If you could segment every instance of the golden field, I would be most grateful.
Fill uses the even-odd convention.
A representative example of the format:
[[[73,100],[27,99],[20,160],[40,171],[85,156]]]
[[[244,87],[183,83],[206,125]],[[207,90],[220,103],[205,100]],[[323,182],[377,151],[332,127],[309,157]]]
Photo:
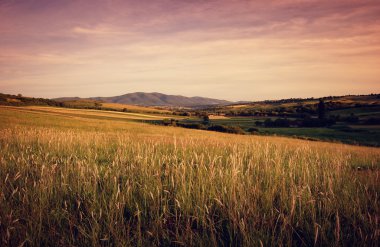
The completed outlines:
[[[87,109],[63,108],[58,107],[40,106],[25,106],[21,107],[11,106],[0,106],[0,109],[10,109],[14,111],[23,112],[35,112],[42,113],[50,115],[60,115],[68,117],[93,118],[101,119],[120,120],[159,120],[172,118],[177,119],[183,118],[178,116],[158,114],[146,113],[123,112],[113,111],[107,111]]]
[[[147,107],[135,105],[122,104],[118,103],[110,103],[93,100],[79,99],[81,100],[73,100],[63,101],[66,106],[66,107],[75,108],[83,108],[81,109],[90,108],[99,108],[103,110],[111,110],[120,111],[125,110],[129,112],[140,113],[162,114],[169,114],[172,112],[171,111],[159,108],[160,107]]]
[[[43,107],[0,107],[0,246],[210,246],[348,246],[378,246],[380,231],[379,181],[380,149],[323,142],[314,142],[276,137],[233,135],[220,133],[150,125],[130,120],[155,119],[156,115],[145,114],[111,113],[93,110],[73,110]]]

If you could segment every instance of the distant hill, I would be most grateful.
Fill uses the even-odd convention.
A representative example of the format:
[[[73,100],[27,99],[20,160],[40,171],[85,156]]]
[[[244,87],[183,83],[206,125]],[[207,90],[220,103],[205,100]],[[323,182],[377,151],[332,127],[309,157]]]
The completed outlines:
[[[170,106],[191,107],[213,105],[224,105],[233,103],[228,101],[202,97],[188,97],[177,95],[168,95],[160,93],[149,93],[137,92],[135,93],[131,93],[118,96],[110,97],[92,97],[86,99],[96,100],[109,103],[114,103],[134,105],[147,106]],[[67,97],[63,98],[57,98],[53,100],[60,101],[78,100],[81,98],[75,97]]]
[[[27,97],[20,95],[16,95],[6,94],[0,93],[0,105],[19,106],[35,105],[50,106],[60,106],[64,105],[60,102],[58,102],[53,100],[42,98]]]
[[[351,109],[356,109],[358,114],[362,114],[364,116],[367,112],[371,112],[375,111],[377,116],[379,115],[380,99],[380,94],[372,94],[368,95],[356,95],[334,96],[330,96],[318,98],[294,98],[275,100],[270,100],[250,102],[238,102],[229,105],[213,106],[203,109],[211,114],[219,113],[220,114],[224,114],[228,116],[251,116],[279,117],[302,118],[306,115],[312,115],[317,116],[318,104],[320,100],[324,101],[326,110],[331,114],[348,115],[345,113],[356,113]]]

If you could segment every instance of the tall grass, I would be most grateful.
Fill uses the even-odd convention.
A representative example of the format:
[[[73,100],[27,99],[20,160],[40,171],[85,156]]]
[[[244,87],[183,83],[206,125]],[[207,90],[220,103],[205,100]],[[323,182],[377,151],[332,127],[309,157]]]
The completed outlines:
[[[334,245],[375,246],[379,244],[379,217],[380,213],[378,171],[380,160],[380,149],[311,142],[284,138],[239,136],[133,123],[73,119],[39,114],[15,114],[10,110],[2,110],[0,132],[0,245],[49,246],[177,246],[275,246],[279,245],[316,246]]]

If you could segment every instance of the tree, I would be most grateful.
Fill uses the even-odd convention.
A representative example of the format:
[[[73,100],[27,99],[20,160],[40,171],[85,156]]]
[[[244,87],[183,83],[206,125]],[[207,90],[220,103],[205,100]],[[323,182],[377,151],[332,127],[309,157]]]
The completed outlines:
[[[324,119],[325,117],[326,110],[325,108],[325,104],[323,100],[321,98],[318,104],[318,118],[320,119]]]
[[[279,118],[275,120],[273,124],[276,127],[289,127],[290,125],[290,121],[287,119],[283,119]]]
[[[248,132],[252,133],[256,133],[260,131],[256,128],[252,127],[248,129]]]
[[[264,121],[264,126],[267,127],[273,127],[273,125],[274,125],[272,120],[269,118]]]
[[[207,114],[203,116],[203,124],[208,125],[210,122],[209,116]]]
[[[350,116],[346,117],[345,120],[346,122],[351,123],[358,123],[359,121],[359,117],[357,116],[353,113],[351,113]]]
[[[95,107],[96,109],[100,109],[102,105],[101,103],[97,102],[95,102]]]
[[[262,126],[263,124],[263,122],[257,120],[256,122],[255,120],[255,125],[258,126]]]

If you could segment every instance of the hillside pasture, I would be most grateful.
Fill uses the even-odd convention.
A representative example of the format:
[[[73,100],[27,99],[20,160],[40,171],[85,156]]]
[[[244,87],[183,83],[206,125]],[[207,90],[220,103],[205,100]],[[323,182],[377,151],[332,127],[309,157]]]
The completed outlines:
[[[166,114],[171,114],[171,112],[167,110],[162,109],[155,107],[148,107],[133,105],[122,104],[116,103],[111,103],[103,102],[96,100],[91,100],[82,99],[78,100],[67,100],[63,101],[65,107],[73,108],[77,108],[84,109],[89,108],[103,110],[126,111],[128,112],[141,113]]]
[[[0,108],[7,109],[5,108],[16,110],[14,111],[29,112],[39,112],[49,114],[53,114],[57,115],[58,114],[66,116],[76,117],[91,118],[101,119],[120,120],[159,120],[171,118],[181,119],[181,117],[177,116],[158,114],[142,113],[122,112],[108,111],[85,109],[80,109],[62,108],[56,107],[34,106],[16,107],[4,106],[0,106]]]

